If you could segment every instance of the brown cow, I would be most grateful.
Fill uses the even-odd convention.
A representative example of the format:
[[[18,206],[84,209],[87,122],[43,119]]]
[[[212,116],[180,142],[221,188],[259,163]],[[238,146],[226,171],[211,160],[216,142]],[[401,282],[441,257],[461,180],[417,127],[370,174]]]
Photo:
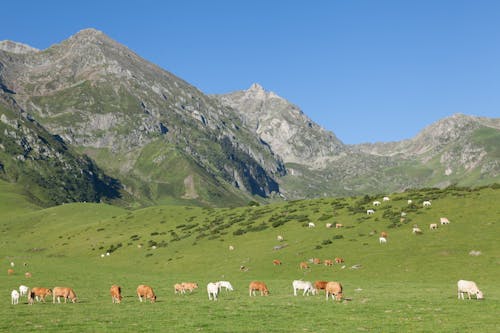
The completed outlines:
[[[318,258],[313,258],[313,263],[316,264],[321,264],[321,260]]]
[[[301,262],[300,265],[299,263],[300,269],[309,269],[309,265],[305,262]]]
[[[344,262],[344,259],[339,257],[338,257],[336,258],[335,259],[335,263],[339,264]]]
[[[283,263],[279,260],[275,259],[274,261],[273,259],[273,265],[278,266],[276,265],[280,265]]]
[[[333,260],[327,259],[324,260],[324,265],[327,266],[333,266]]]
[[[153,303],[156,301],[156,296],[153,291],[153,290],[150,286],[144,285],[139,285],[137,288],[137,295],[139,298],[140,302],[143,302],[142,297],[145,297],[146,301],[148,299],[150,299],[150,302]]]
[[[334,299],[341,300],[343,296],[342,293],[342,286],[339,282],[335,282],[331,281],[332,282],[328,282],[325,289],[326,299],[327,301],[330,294],[331,295],[333,300]],[[335,299],[334,297],[335,295]]]
[[[383,231],[382,231],[380,235],[380,237],[388,238],[388,236],[387,232]]]
[[[315,289],[320,290],[325,290],[326,286],[328,282],[327,281],[323,281],[319,280],[320,281],[315,281],[314,284]]]
[[[199,288],[197,283],[187,282],[182,282],[181,285],[184,291],[189,290],[191,292],[195,289]]]
[[[340,228],[344,227],[344,225],[340,223],[336,223],[335,228]]]
[[[252,281],[249,286],[249,296],[256,296],[256,292],[257,290],[260,291],[261,295],[261,296],[266,295],[266,296],[269,295],[269,291],[265,283],[257,281]]]
[[[112,298],[112,303],[121,303],[122,298],[121,291],[121,287],[117,285],[112,285],[110,289],[110,294]]]
[[[47,288],[39,287],[33,287],[29,293],[34,299],[35,297],[37,301],[41,301],[45,302],[45,297],[50,295],[52,294],[52,290]]]
[[[14,274],[14,270],[12,269],[8,269],[7,272],[8,275],[13,275]]]
[[[75,303],[77,299],[76,295],[72,288],[66,287],[54,287],[52,291],[53,299],[53,303],[55,303],[56,297],[59,304],[60,302],[60,297],[64,297],[64,303],[67,303],[67,299],[71,299],[72,302]]]
[[[25,274],[25,278],[31,278],[32,276],[33,275],[29,272],[26,272]]]

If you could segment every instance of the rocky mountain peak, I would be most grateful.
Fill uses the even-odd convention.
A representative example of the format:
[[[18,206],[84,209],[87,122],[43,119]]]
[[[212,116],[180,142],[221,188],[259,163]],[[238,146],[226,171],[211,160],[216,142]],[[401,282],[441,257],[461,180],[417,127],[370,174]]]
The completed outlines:
[[[2,40],[4,41],[0,41],[0,50],[1,50],[12,53],[19,54],[24,54],[28,53],[39,52],[39,50],[26,44],[21,43],[8,40]]]

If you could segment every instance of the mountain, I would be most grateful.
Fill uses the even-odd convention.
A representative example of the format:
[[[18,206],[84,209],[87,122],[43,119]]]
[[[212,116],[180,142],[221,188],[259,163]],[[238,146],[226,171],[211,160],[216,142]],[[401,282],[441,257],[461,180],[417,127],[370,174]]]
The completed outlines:
[[[91,156],[109,173],[121,179],[127,191],[142,201],[157,202],[164,200],[186,200],[204,204],[245,203],[254,195],[266,197],[280,190],[275,178],[285,174],[283,162],[262,142],[243,126],[234,112],[174,75],[144,60],[127,48],[94,29],[85,29],[70,38],[43,51],[24,53],[0,52],[0,74],[5,86],[15,93],[16,102],[52,133],[58,135],[77,149]]]
[[[272,92],[265,91],[263,87],[254,83],[248,90],[235,92],[223,95],[215,96],[222,103],[236,110],[246,126],[251,130],[262,140],[270,145],[273,151],[281,157],[285,163],[295,163],[318,167],[324,166],[327,161],[350,151],[332,132],[327,131],[315,123],[302,112],[299,108]]]
[[[102,175],[109,175],[120,184],[120,193],[130,196],[137,205],[176,203],[215,206],[243,205],[253,200],[264,202],[282,197],[290,199],[401,191],[410,188],[457,185],[481,185],[499,181],[499,120],[457,115],[442,120],[428,127],[414,138],[400,142],[354,145],[345,145],[335,135],[316,124],[295,105],[255,83],[247,90],[220,95],[210,96],[165,70],[143,59],[132,51],[95,29],[85,29],[67,39],[44,50],[38,50],[23,44],[8,41],[0,42],[0,90],[5,97],[1,113],[10,118],[20,113],[33,120],[48,139],[46,149],[65,149],[78,158],[97,163]],[[12,164],[4,163],[3,172],[11,175]],[[30,121],[16,124],[21,132],[33,129],[24,129]],[[32,165],[31,171],[42,174],[42,166]],[[13,151],[2,159],[15,159],[18,154]],[[68,194],[68,200],[78,201],[83,199]]]
[[[286,163],[287,175],[280,179],[282,193],[291,198],[344,195],[399,191],[411,188],[448,186],[453,184],[473,186],[496,182],[500,173],[500,119],[493,119],[469,116],[459,114],[443,119],[421,131],[415,138],[398,142],[351,145],[345,145],[332,133],[325,130],[310,120],[299,108],[271,92],[265,91],[259,84],[254,84],[248,90],[215,96],[224,104],[234,108],[253,132],[267,143]]]

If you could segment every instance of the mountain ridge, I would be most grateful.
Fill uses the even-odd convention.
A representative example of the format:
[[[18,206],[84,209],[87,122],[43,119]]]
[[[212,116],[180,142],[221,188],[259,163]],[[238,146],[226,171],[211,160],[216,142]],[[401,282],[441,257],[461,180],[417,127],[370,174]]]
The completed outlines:
[[[499,120],[458,115],[445,118],[427,127],[413,138],[397,142],[348,145],[313,121],[297,106],[256,83],[248,89],[225,94],[207,95],[184,80],[148,61],[100,31],[85,28],[58,44],[37,52],[19,53],[0,50],[0,89],[11,95],[20,106],[52,133],[91,157],[110,174],[115,175],[121,180],[126,191],[144,203],[170,200],[207,205],[223,205],[229,202],[240,204],[253,199],[266,201],[276,197],[297,198],[397,191],[413,187],[446,186],[454,183],[481,184],[497,181],[500,168],[498,157]]]

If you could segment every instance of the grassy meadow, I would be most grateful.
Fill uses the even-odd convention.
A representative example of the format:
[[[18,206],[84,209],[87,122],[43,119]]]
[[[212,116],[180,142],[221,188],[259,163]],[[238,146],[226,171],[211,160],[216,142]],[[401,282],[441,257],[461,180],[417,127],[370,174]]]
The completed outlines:
[[[500,242],[500,187],[493,186],[476,189],[455,188],[412,191],[390,195],[391,200],[378,207],[371,205],[374,200],[382,201],[382,195],[346,198],[325,198],[228,209],[175,206],[158,206],[137,210],[128,210],[103,204],[77,203],[43,209],[31,204],[10,184],[0,183],[0,248],[2,255],[0,332],[56,331],[87,332],[119,331],[124,332],[455,332],[498,332],[498,315],[500,311]],[[19,305],[10,305],[10,292],[21,284],[44,287],[71,286],[78,296],[77,304],[52,304],[52,299],[29,306],[26,297],[22,297]],[[323,292],[315,296],[293,296],[292,283],[293,279],[338,281],[343,284],[345,301],[326,301]],[[486,297],[481,301],[457,300],[456,282],[460,279],[475,280]],[[208,301],[205,284],[219,280],[230,280],[236,291],[221,293],[218,301]],[[158,298],[156,304],[140,303],[134,293],[138,284],[152,285]],[[331,267],[310,264],[310,269],[301,271],[298,263],[314,258],[331,259],[342,257],[346,262]],[[268,297],[249,297],[247,287],[251,280],[263,280],[271,290]],[[200,287],[191,294],[174,295],[173,284],[184,281],[197,282]],[[113,284],[120,284],[124,298],[122,304],[112,304],[108,289]],[[439,217],[446,217],[452,222],[433,231],[429,230],[429,223],[439,223]],[[379,244],[378,238],[380,231],[388,232],[388,244]],[[416,223],[423,231],[423,235],[413,235],[410,230]],[[325,223],[342,223],[345,227],[326,229]],[[11,262],[15,262],[14,275],[6,275]],[[422,208],[422,200],[431,200],[432,208]],[[282,260],[282,266],[272,266],[273,259]],[[375,208],[375,215],[367,216],[365,210]],[[478,256],[469,255],[471,250],[482,251]],[[32,278],[24,278],[25,271],[32,272]],[[316,228],[307,228],[309,222],[316,223]],[[277,241],[277,235],[283,235],[284,241]]]

